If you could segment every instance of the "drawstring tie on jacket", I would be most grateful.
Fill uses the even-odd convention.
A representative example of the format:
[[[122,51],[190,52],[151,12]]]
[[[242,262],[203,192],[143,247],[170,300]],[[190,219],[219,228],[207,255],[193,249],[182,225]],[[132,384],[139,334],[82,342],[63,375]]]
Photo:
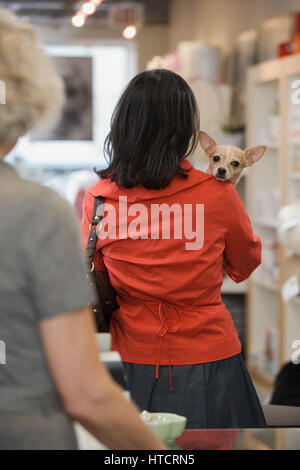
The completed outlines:
[[[159,377],[159,372],[161,351],[162,343],[165,338],[168,342],[169,370],[170,390],[173,391],[171,375],[172,347],[172,339],[171,335],[175,333],[179,328],[181,324],[181,313],[179,307],[162,299],[159,304],[158,315],[161,323],[161,327],[158,333],[159,342],[158,347],[158,351],[156,365],[156,379],[160,378]]]

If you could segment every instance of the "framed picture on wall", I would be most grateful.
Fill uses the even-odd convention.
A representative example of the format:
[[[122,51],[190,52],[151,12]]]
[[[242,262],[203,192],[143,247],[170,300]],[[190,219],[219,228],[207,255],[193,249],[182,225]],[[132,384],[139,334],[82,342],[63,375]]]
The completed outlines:
[[[107,166],[103,150],[105,139],[110,129],[110,120],[116,104],[129,80],[137,73],[137,54],[135,44],[124,40],[119,42],[102,42],[97,45],[60,45],[44,46],[45,51],[56,63],[58,69],[65,82],[66,94],[66,102],[61,119],[57,126],[52,131],[39,129],[35,132],[20,139],[17,151],[12,157],[20,160],[24,166],[32,168],[43,168],[65,170],[66,168],[74,170],[90,169],[95,167],[100,168]]]
[[[32,139],[37,140],[58,141],[62,140],[67,141],[73,140],[88,141],[93,141],[93,57],[54,57],[57,68],[65,83],[65,88],[66,100],[60,121],[55,128],[49,131],[39,131],[32,134]]]

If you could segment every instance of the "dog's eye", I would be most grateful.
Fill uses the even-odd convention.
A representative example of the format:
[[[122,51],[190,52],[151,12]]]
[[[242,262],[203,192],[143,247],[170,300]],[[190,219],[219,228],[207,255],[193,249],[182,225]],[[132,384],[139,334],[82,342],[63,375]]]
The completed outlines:
[[[215,155],[213,158],[214,163],[215,162],[217,162],[222,158],[220,156]]]
[[[233,161],[232,163],[231,161],[231,165],[234,167],[237,167],[241,164],[237,161]]]

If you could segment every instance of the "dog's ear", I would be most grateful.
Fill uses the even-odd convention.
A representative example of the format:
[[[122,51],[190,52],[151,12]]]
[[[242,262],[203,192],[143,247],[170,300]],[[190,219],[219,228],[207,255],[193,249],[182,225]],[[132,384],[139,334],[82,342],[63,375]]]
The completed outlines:
[[[246,158],[246,166],[251,166],[255,163],[263,156],[265,152],[267,147],[265,146],[257,146],[255,147],[249,148],[244,151]]]
[[[203,149],[207,155],[209,155],[217,145],[214,139],[207,134],[206,132],[200,130],[199,137],[200,144]]]

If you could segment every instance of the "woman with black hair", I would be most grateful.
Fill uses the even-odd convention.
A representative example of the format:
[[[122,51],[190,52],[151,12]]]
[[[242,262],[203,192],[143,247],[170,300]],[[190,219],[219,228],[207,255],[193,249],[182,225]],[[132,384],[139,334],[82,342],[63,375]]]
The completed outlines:
[[[193,92],[185,81],[177,74],[164,70],[152,70],[140,74],[131,81],[115,109],[105,147],[109,160],[109,167],[98,172],[101,179],[88,193],[85,199],[82,225],[83,241],[86,245],[96,196],[105,197],[105,212],[99,228],[94,263],[96,269],[108,272],[110,280],[117,293],[119,308],[113,315],[111,325],[113,348],[119,351],[126,369],[131,396],[142,410],[178,413],[188,417],[188,428],[226,428],[259,427],[265,425],[264,417],[253,385],[241,357],[241,345],[232,320],[221,299],[223,255],[226,259],[226,272],[236,282],[244,281],[261,262],[261,241],[253,232],[250,221],[232,183],[217,181],[214,177],[193,168],[187,158],[197,147],[199,131],[199,112]]]

